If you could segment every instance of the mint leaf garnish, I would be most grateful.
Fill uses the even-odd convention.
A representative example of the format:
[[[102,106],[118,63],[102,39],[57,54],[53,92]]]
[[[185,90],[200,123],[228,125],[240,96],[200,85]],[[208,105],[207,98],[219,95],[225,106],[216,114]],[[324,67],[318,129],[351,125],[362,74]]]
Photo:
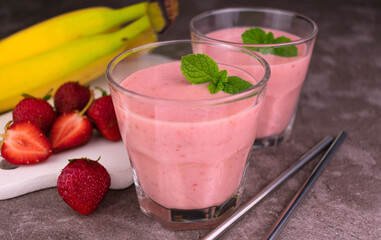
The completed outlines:
[[[219,70],[216,62],[212,59],[206,55],[202,54],[190,54],[181,58],[181,69],[183,73],[187,80],[193,84],[198,84],[205,83],[211,81],[217,77]]]
[[[223,90],[224,86],[221,82],[220,82],[216,84],[214,82],[210,82],[208,85],[208,89],[210,93],[214,94],[219,92],[219,91]]]
[[[242,39],[244,43],[251,44],[270,44],[274,42],[274,37],[272,32],[270,32],[267,34],[266,35],[265,31],[259,28],[250,28],[250,29],[245,31],[241,36]]]
[[[209,92],[213,94],[217,93],[222,90],[227,93],[232,94],[238,93],[243,91],[253,86],[250,82],[244,80],[237,76],[228,76],[227,70],[219,70],[217,63],[211,58],[204,54],[189,54],[182,57],[181,60],[181,69],[183,74],[190,83],[195,84],[199,84],[209,82],[208,87]]]
[[[244,80],[237,76],[230,76],[229,78],[228,76],[228,81],[224,86],[223,91],[227,93],[232,94],[238,93],[251,87],[252,86],[254,86],[251,83]]]
[[[279,37],[275,39],[272,32],[266,33],[263,29],[257,28],[251,28],[245,31],[241,36],[243,43],[248,44],[273,44],[291,42],[291,39],[284,36]],[[287,57],[292,57],[297,56],[297,46],[288,46],[286,47],[280,47],[276,48],[272,47],[247,47],[248,49],[261,52],[263,54],[273,54],[278,56]]]
[[[293,57],[298,55],[298,50],[296,46],[286,46],[288,47],[284,47],[274,48],[274,54],[280,56],[289,57]],[[275,39],[274,43],[283,43],[292,41],[289,38],[282,36]]]
[[[227,70],[221,70],[217,75],[215,79],[213,79],[213,82],[216,83],[220,82],[224,83],[228,81],[228,75]]]

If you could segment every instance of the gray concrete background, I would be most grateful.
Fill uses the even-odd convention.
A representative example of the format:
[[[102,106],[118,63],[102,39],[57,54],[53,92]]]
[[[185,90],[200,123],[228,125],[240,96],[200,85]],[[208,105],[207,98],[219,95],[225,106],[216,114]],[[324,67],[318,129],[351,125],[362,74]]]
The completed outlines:
[[[202,0],[190,1],[180,0],[180,15],[174,26],[162,36],[161,40],[189,38],[188,22],[197,13],[216,8],[244,6],[281,8],[296,11],[308,16],[316,21],[319,27],[319,32],[307,80],[302,91],[296,119],[296,124],[291,141],[276,148],[254,151],[246,182],[245,200],[257,193],[296,159],[326,135],[337,135],[341,129],[348,131],[348,137],[279,236],[280,239],[381,239],[381,153],[380,149],[381,117],[381,90],[380,86],[381,52],[380,42],[381,8],[380,0],[352,1],[325,0],[317,1],[264,1]],[[172,231],[166,230],[153,220],[140,213],[134,187],[130,187],[124,190],[111,190],[98,209],[89,216],[81,216],[72,210],[63,202],[55,188],[43,190],[8,200],[0,201],[0,239],[199,239],[210,230]],[[122,7],[136,1],[113,0],[109,1],[78,0],[74,1],[22,0],[7,1],[0,0],[0,38],[39,21],[67,11],[90,6],[105,5],[112,7]],[[250,213],[224,235],[221,239],[262,239],[312,170],[318,159],[316,159],[291,178],[257,205]]]

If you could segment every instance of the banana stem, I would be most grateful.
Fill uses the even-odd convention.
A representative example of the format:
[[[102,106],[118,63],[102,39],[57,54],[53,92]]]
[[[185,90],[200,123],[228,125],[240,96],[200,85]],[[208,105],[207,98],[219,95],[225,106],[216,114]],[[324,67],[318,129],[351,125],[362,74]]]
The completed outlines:
[[[146,13],[147,11],[148,3],[146,2],[141,2],[143,3],[139,3],[125,7],[113,10],[116,17],[122,19],[126,22],[134,20],[140,17]]]
[[[148,15],[150,19],[153,28],[157,33],[161,33],[165,28],[167,24],[166,17],[165,18],[166,13],[159,5],[157,1],[152,1],[148,4],[147,11]]]
[[[120,38],[124,41],[128,41],[136,37],[143,32],[151,28],[151,23],[147,14],[146,14],[135,21],[126,26],[120,30],[112,34]]]

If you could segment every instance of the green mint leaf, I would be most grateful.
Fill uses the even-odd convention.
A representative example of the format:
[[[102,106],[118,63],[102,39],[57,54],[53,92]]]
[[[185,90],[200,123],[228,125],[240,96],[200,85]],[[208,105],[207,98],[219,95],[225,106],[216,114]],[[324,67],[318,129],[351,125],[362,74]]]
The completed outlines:
[[[230,94],[235,94],[243,91],[253,86],[250,82],[246,81],[241,78],[237,76],[229,76],[228,78],[228,82],[224,84],[224,86],[223,91]]]
[[[274,43],[284,43],[289,42],[292,40],[284,36],[280,36],[282,37],[277,37],[279,38],[274,39]]]
[[[223,83],[228,81],[228,75],[227,70],[221,70],[217,75],[215,79],[212,81],[215,83],[221,82]]]
[[[292,41],[289,38],[282,36],[275,39],[273,33],[271,32],[266,33],[263,29],[257,28],[251,28],[245,31],[241,36],[243,43],[248,44],[269,44],[284,43]],[[261,52],[263,54],[272,54],[284,57],[292,57],[297,56],[297,50],[296,46],[289,46],[285,47],[281,47],[277,48],[271,47],[247,47],[248,49]]]
[[[298,50],[296,46],[288,46],[286,47],[274,48],[274,54],[280,56],[288,57],[292,57],[297,56],[298,53],[297,52]],[[286,37],[282,36],[275,39],[274,43],[284,43],[289,42],[292,40]]]
[[[274,48],[272,47],[258,47],[256,51],[258,51],[262,53],[263,54],[274,54],[275,56],[274,52]]]
[[[210,82],[208,85],[208,89],[210,93],[215,94],[222,90],[223,90],[224,86],[225,85],[221,82],[217,83],[217,84],[213,82]]]
[[[273,33],[271,32],[270,31],[267,35],[265,32],[265,31],[259,28],[250,28],[250,29],[244,32],[241,36],[242,39],[244,43],[251,44],[268,44],[273,43],[274,39]]]
[[[227,70],[221,70],[220,72],[216,62],[205,54],[189,54],[182,57],[181,60],[181,69],[183,74],[190,83],[195,84],[199,84],[209,82],[208,89],[210,93],[215,94],[222,90],[227,93],[232,94],[238,93],[251,87],[252,84],[236,76],[228,76]]]
[[[211,83],[208,85],[208,89],[210,93],[214,94],[219,92],[219,91],[223,90],[224,86],[224,84],[228,82],[228,75],[227,70],[221,70],[217,75],[215,79],[213,79]]]
[[[182,57],[181,60],[181,69],[183,74],[190,83],[195,84],[199,84],[208,82],[214,80],[217,76],[219,72],[218,66],[216,62],[205,54],[189,54]]]

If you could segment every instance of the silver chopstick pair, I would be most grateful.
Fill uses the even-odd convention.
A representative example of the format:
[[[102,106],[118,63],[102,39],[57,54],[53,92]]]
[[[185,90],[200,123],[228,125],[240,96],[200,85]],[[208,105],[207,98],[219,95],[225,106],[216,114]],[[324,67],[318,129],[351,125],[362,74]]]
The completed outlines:
[[[335,139],[331,136],[328,136],[319,142],[319,143],[306,153],[297,161],[291,166],[283,172],[268,185],[264,189],[242,206],[233,214],[227,219],[205,236],[202,240],[210,240],[215,239],[220,236],[260,201],[289,177],[327,147],[330,146],[321,159],[311,174],[277,221],[266,236],[265,240],[270,240],[275,239],[290,217],[293,212],[311,187],[322,171],[325,166],[344,139],[346,135],[346,131],[342,131]]]

